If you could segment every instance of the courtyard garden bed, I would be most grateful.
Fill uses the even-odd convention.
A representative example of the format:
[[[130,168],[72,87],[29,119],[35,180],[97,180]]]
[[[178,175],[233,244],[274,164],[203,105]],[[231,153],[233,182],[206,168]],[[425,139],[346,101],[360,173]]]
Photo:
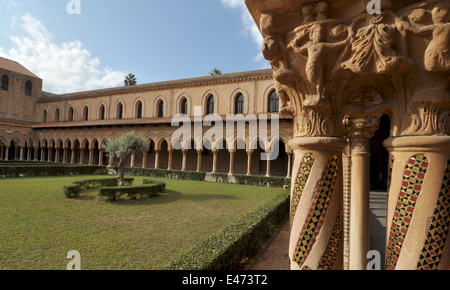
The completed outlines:
[[[234,242],[248,236],[253,239],[260,236],[243,234],[241,238],[235,239],[237,230],[227,230],[227,226],[241,228],[243,233],[259,231],[256,226],[258,218],[252,219],[250,227],[257,230],[251,230],[243,224],[239,225],[248,215],[261,213],[260,208],[270,203],[284,191],[279,188],[274,188],[154,178],[155,182],[165,182],[167,186],[165,193],[153,199],[112,203],[97,199],[67,198],[60,192],[63,187],[78,181],[104,178],[100,176],[80,176],[17,178],[5,178],[1,180],[0,193],[2,219],[0,219],[0,269],[13,270],[27,269],[32,270],[64,270],[69,262],[66,258],[68,252],[74,250],[79,251],[82,259],[81,267],[85,270],[166,269],[172,265],[191,267],[191,263],[179,258],[199,247],[216,235],[225,237],[219,251],[226,253],[239,253],[239,258],[230,258],[234,261],[241,259],[241,250],[222,250],[235,248],[227,246],[229,241],[241,249],[245,248],[244,244]],[[145,177],[134,177],[136,186],[144,185]],[[202,254],[202,259],[215,260]],[[262,214],[260,221],[269,215]],[[231,233],[230,239],[224,233]],[[109,175],[104,179],[112,179]]]

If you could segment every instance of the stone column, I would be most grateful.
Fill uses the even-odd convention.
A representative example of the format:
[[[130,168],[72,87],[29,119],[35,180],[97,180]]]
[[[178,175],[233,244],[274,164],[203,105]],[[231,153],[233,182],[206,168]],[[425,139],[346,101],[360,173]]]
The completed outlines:
[[[252,150],[248,150],[247,153],[248,158],[247,161],[247,174],[245,175],[250,176],[251,176],[252,166],[252,156],[254,151]]]
[[[22,147],[20,147],[20,155],[19,159],[20,161],[24,161],[24,148]]]
[[[342,251],[341,247],[342,233],[342,164],[341,160],[342,152],[347,143],[346,139],[321,137],[303,137],[292,140],[290,144],[295,156],[292,179],[290,219],[291,229],[289,252],[292,270],[306,269],[323,270],[342,269]]]
[[[148,152],[144,152],[143,155],[142,163],[142,167],[143,169],[147,168],[147,164]]]
[[[32,150],[32,148],[30,147],[28,147],[27,157],[27,161],[32,161],[31,158],[32,154],[31,156]]]
[[[131,156],[131,160],[130,165],[131,168],[135,167],[135,162],[136,154],[134,151]]]
[[[168,152],[168,169],[166,170],[173,170],[173,152],[175,152],[171,149],[169,149]]]
[[[349,270],[366,270],[368,264],[367,255],[370,250],[370,153],[369,142],[378,128],[379,124],[379,118],[375,117],[364,116],[362,117],[350,118],[346,117],[344,120],[344,125],[349,131],[348,136],[350,143],[351,166],[350,189],[350,220],[349,243],[350,247],[349,256]]]
[[[0,145],[0,161],[3,161],[4,160],[3,156],[4,150],[3,144],[1,147]]]
[[[45,149],[47,148],[44,147],[42,148],[41,149],[41,160],[39,161],[44,162],[45,160]]]
[[[180,170],[185,171],[187,170],[187,156],[188,150],[186,149],[182,149],[182,169]]]
[[[161,151],[157,150],[155,152],[155,169],[159,169],[160,165],[159,159],[160,157],[160,152]]]
[[[202,168],[202,158],[203,150],[197,150],[197,172],[201,172]]]
[[[75,164],[76,148],[72,148],[71,153],[71,164]]]
[[[61,162],[66,163],[67,163],[67,153],[68,149],[69,148],[65,147],[63,149],[63,161]]]
[[[210,172],[214,174],[217,173],[217,159],[219,150],[215,149],[212,150],[213,154],[213,161],[212,172]]]
[[[8,161],[9,161],[9,147],[7,146],[5,146],[5,159],[3,160]]]
[[[271,177],[271,161],[269,158],[266,162],[266,177]],[[271,151],[269,150],[270,151],[266,151],[267,155],[270,156]]]
[[[108,169],[112,169],[114,166],[114,158],[111,154],[109,157],[108,165]]]
[[[47,151],[48,155],[47,158],[47,162],[51,162],[53,161],[52,158],[52,149],[50,146],[48,149],[47,147]]]
[[[98,155],[99,161],[98,165],[101,166],[105,165],[104,164],[104,160],[103,157],[104,153],[104,149],[100,149],[99,152],[99,157]]]
[[[60,153],[60,149],[59,146],[56,150],[55,157],[55,163],[59,163],[60,162],[59,157]]]
[[[36,162],[40,160],[38,160],[38,155],[39,149],[37,146],[35,149],[34,161]]]
[[[84,148],[80,148],[80,161],[79,163],[80,165],[84,164],[85,151]]]
[[[93,163],[94,157],[94,148],[89,148],[89,165],[93,165],[94,161]]]
[[[234,174],[234,163],[235,155],[236,151],[234,150],[230,150],[229,152],[230,156],[230,160],[229,171],[228,175],[231,176],[235,175]]]
[[[387,270],[420,270],[424,269],[445,270],[450,269],[450,240],[449,235],[450,213],[450,136],[417,136],[415,137],[406,137],[392,138],[386,141],[385,145],[391,154],[392,160],[392,170],[388,202],[387,227],[386,265]]]
[[[288,159],[287,174],[286,178],[291,178],[292,159],[292,153],[287,153]]]

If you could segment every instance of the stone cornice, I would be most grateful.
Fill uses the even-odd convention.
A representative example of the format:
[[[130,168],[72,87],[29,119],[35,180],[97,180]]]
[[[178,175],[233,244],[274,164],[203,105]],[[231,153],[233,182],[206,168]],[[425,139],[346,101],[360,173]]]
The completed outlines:
[[[58,101],[84,99],[89,98],[106,97],[112,95],[120,95],[142,93],[146,92],[167,90],[183,88],[213,85],[258,80],[265,80],[272,79],[273,75],[271,68],[270,69],[262,70],[234,73],[215,76],[210,76],[178,80],[136,85],[136,86],[112,88],[97,90],[65,94],[60,94],[60,95],[44,92],[42,97],[38,100],[38,103],[46,103]]]

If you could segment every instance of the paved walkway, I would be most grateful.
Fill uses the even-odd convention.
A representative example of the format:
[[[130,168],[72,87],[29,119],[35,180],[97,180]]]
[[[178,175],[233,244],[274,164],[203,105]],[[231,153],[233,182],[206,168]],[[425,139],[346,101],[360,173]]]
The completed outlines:
[[[289,259],[288,255],[289,235],[289,223],[288,221],[272,239],[262,253],[249,268],[249,270],[289,270]],[[371,211],[370,215],[371,237],[371,249],[379,251],[381,254],[381,260],[385,261],[385,252],[384,248],[386,233],[386,220],[387,194],[384,192],[371,192]]]

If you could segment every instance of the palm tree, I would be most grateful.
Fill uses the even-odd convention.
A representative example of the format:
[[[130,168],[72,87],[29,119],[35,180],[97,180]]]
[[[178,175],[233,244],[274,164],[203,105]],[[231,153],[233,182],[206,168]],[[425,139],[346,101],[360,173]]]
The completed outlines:
[[[125,78],[124,82],[125,86],[132,86],[137,84],[137,81],[135,75],[131,73],[129,73]]]
[[[210,73],[211,76],[218,75],[222,75],[222,71],[220,69],[216,68],[214,68]]]

